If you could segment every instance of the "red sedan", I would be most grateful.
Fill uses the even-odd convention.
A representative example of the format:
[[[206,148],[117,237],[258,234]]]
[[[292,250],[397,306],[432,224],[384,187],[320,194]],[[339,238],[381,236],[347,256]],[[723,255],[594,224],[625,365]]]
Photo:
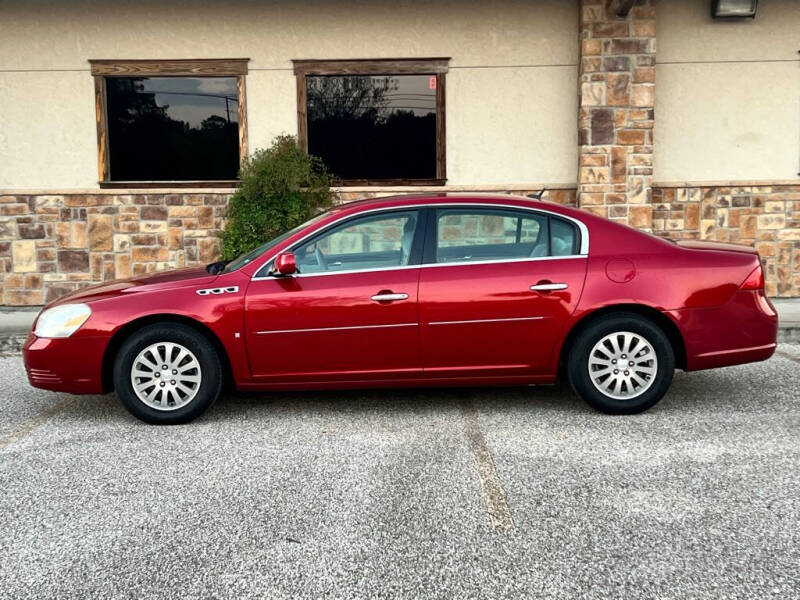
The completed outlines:
[[[357,387],[551,384],[566,375],[578,395],[600,411],[617,414],[642,412],[657,403],[669,388],[675,367],[688,371],[766,360],[776,349],[777,314],[764,293],[763,271],[757,253],[749,247],[711,242],[671,242],[568,207],[512,196],[459,196],[438,194],[377,199],[342,205],[232,261],[101,284],[61,298],[42,310],[24,347],[25,366],[32,386],[74,393],[104,393],[114,389],[129,412],[150,423],[184,423],[200,415],[215,401],[225,383],[242,390],[324,389]]]

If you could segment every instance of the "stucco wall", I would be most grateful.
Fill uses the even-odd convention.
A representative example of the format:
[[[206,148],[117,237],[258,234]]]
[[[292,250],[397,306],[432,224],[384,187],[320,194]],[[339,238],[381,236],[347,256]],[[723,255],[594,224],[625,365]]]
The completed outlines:
[[[332,0],[219,3],[203,2],[62,2],[55,0],[11,0],[0,5],[0,188],[95,188],[97,177],[93,90],[87,58],[197,58],[250,57],[250,73],[247,78],[250,149],[268,144],[280,132],[296,132],[295,80],[291,68],[292,58],[363,58],[452,56],[447,85],[448,182],[455,185],[477,184],[572,183],[577,177],[577,2],[558,0],[473,2],[466,0],[435,2],[341,2]]]
[[[760,2],[755,20],[720,21],[710,19],[708,2],[696,0],[670,0],[657,3],[657,40],[655,158],[655,181],[782,180],[796,179],[800,164],[800,23],[800,3],[795,0],[769,0]]]

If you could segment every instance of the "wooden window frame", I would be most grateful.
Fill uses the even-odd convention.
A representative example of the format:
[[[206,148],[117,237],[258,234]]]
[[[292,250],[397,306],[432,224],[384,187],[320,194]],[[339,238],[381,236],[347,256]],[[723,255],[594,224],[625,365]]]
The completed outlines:
[[[311,75],[427,75],[436,76],[436,177],[432,179],[352,179],[336,181],[337,185],[346,186],[446,185],[446,113],[445,108],[446,89],[445,76],[449,69],[449,57],[432,58],[404,59],[400,58],[386,59],[320,60],[309,59],[293,60],[297,86],[297,105],[298,141],[303,151],[308,151],[307,106],[307,93],[306,76]]]
[[[210,77],[236,77],[238,96],[239,156],[241,166],[248,155],[248,134],[245,78],[248,72],[248,58],[232,58],[230,59],[205,59],[131,60],[93,59],[89,60],[94,83],[97,132],[98,164],[98,183],[101,188],[187,188],[210,187],[234,187],[238,185],[238,180],[160,181],[110,181],[110,162],[107,109],[106,77]]]

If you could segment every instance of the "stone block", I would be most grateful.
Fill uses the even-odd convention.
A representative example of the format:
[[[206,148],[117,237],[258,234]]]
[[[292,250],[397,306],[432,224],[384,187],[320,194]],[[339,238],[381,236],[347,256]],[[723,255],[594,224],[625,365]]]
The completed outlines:
[[[581,56],[594,56],[602,54],[602,41],[595,39],[587,39],[581,41]]]
[[[59,271],[67,273],[89,272],[89,252],[85,250],[59,250],[57,253],[57,259]]]
[[[139,231],[143,233],[150,233],[167,232],[167,225],[166,221],[141,221],[139,224]]]
[[[111,215],[101,214],[90,214],[88,217],[88,226],[89,248],[93,251],[110,251],[113,249],[112,240],[112,220]]]
[[[140,219],[147,221],[162,221],[167,219],[168,210],[166,206],[162,206],[143,206],[140,210]]]
[[[601,106],[606,104],[605,97],[605,92],[606,88],[605,83],[599,82],[594,83],[581,83],[581,106]]]
[[[595,184],[600,183],[605,183],[609,181],[608,167],[580,167],[580,182],[583,183]]]
[[[75,287],[69,284],[53,284],[48,286],[47,285],[46,293],[45,302],[49,303],[65,295],[74,291]]]
[[[17,273],[24,273],[36,271],[37,263],[35,240],[14,240],[12,244],[13,271]]]
[[[612,183],[621,183],[625,182],[627,174],[627,162],[628,164],[627,148],[616,146],[611,148],[611,176],[610,178]]]
[[[209,263],[218,260],[219,252],[219,240],[216,238],[204,238],[198,240],[198,260],[202,263]]]
[[[766,214],[757,216],[757,227],[760,229],[781,229],[785,227],[785,222],[786,220],[785,215],[780,214]]]
[[[608,84],[607,91],[608,95],[607,100],[608,105],[613,106],[628,106],[631,100],[630,95],[630,76],[626,73],[610,73],[608,76]]]
[[[6,289],[4,299],[5,304],[12,306],[33,306],[43,304],[43,294],[41,290],[28,290],[24,291],[18,290],[10,290]]]
[[[640,130],[630,129],[622,129],[617,132],[617,143],[621,145],[631,146],[644,144],[645,136],[645,132]]]
[[[626,56],[614,56],[612,57],[605,57],[603,60],[603,67],[606,72],[630,72],[630,58]]]
[[[633,79],[634,83],[655,83],[655,67],[638,67],[634,69],[633,75]]]
[[[168,251],[166,247],[156,246],[144,247],[133,247],[131,251],[131,260],[135,263],[162,261],[166,260]]]
[[[611,39],[610,53],[615,55],[648,54],[651,50],[650,41],[646,39]]]
[[[46,236],[44,226],[40,224],[36,225],[29,224],[25,225],[21,224],[18,227],[19,237],[22,239],[44,239]]]
[[[632,226],[642,228],[652,228],[652,207],[648,205],[637,205],[635,206],[630,206],[629,211],[629,224]]]
[[[116,278],[127,278],[131,276],[131,261],[130,257],[126,254],[119,254],[114,257],[115,263],[115,274]]]
[[[601,109],[595,109],[591,111],[591,145],[598,145],[611,144],[614,140],[614,117],[612,109],[603,108]]]
[[[632,106],[642,107],[653,106],[655,98],[654,93],[656,88],[652,85],[642,84],[632,84]]]
[[[197,214],[198,226],[202,228],[212,228],[214,225],[214,214],[213,207],[206,206],[202,206],[197,208]]]
[[[180,228],[170,228],[168,232],[168,248],[171,250],[177,250],[183,248],[183,230]]]
[[[11,240],[19,238],[17,231],[17,225],[15,220],[7,219],[2,219],[0,222],[0,240]]]

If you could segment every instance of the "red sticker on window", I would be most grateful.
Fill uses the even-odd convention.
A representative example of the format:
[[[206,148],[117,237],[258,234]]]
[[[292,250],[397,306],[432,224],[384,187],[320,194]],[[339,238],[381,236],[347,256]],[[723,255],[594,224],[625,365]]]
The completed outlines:
[[[434,90],[437,88],[437,80],[436,76],[433,76],[429,78],[429,89]]]

